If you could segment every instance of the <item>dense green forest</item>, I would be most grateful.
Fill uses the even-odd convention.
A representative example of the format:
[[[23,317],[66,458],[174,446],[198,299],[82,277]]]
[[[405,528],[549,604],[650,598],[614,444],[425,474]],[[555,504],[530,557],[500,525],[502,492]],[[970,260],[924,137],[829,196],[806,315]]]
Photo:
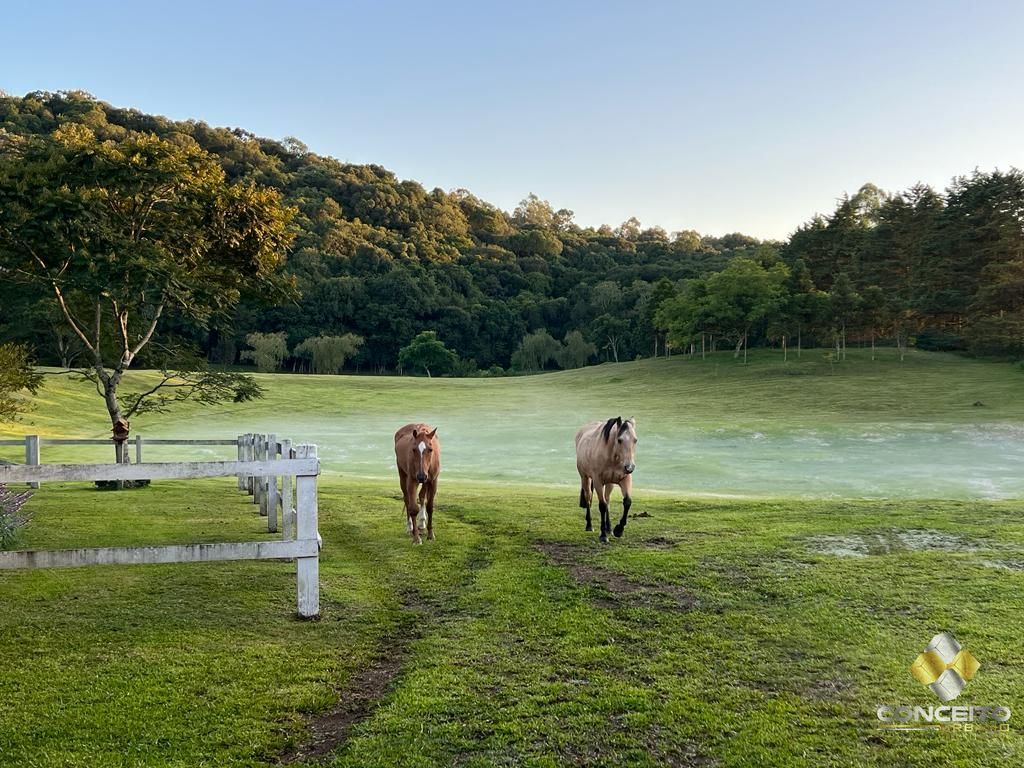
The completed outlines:
[[[715,238],[690,231],[671,233],[630,219],[616,227],[580,228],[569,210],[560,210],[531,194],[509,214],[463,190],[427,190],[376,165],[353,165],[312,153],[297,139],[272,140],[195,121],[178,122],[109,105],[82,93],[31,93],[24,97],[0,96],[0,162],[17,163],[26,140],[42,140],[75,123],[102,145],[146,136],[213,156],[228,182],[275,190],[290,211],[290,238],[283,270],[294,290],[240,291],[228,313],[168,315],[163,322],[160,343],[140,353],[136,366],[160,367],[160,349],[189,347],[208,362],[316,372],[401,370],[464,375],[580,366],[593,362],[730,347],[738,354],[751,344],[784,347],[833,346],[840,361],[847,343],[912,345],[1006,356],[1024,355],[1024,175],[1019,170],[980,172],[954,180],[943,193],[922,185],[890,196],[869,184],[797,229],[787,242],[764,242],[738,233]],[[53,295],[0,268],[0,341],[27,342],[41,363],[81,366],[82,344],[63,322]]]

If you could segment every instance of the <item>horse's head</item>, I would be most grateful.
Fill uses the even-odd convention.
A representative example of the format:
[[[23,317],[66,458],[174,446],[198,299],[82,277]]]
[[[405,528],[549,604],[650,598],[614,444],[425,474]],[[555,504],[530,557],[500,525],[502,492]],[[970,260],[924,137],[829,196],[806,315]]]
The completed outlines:
[[[433,452],[433,439],[437,431],[436,426],[433,430],[429,431],[417,429],[413,429],[413,440],[412,444],[413,458],[417,469],[416,478],[418,482],[422,483],[427,481],[427,471],[429,467],[431,455]]]
[[[631,474],[635,469],[636,446],[638,441],[635,419],[631,418],[624,421],[617,419],[615,425],[608,430],[609,441],[614,440],[612,444],[613,454],[613,460],[616,466],[620,466],[625,474]]]

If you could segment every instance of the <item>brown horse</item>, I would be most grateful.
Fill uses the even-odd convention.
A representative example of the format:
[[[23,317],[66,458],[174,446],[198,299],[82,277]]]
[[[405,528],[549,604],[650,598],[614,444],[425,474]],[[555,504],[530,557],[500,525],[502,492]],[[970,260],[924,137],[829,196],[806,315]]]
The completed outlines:
[[[409,424],[400,428],[395,434],[395,452],[401,487],[403,492],[409,532],[414,544],[422,544],[421,531],[426,530],[428,540],[435,540],[432,524],[434,502],[441,465],[440,461],[441,455],[440,444],[436,436],[437,428],[432,429],[424,424]],[[417,498],[417,485],[421,486]]]
[[[582,483],[579,501],[580,507],[586,510],[586,531],[592,531],[591,514],[592,494],[595,489],[598,495],[601,518],[601,542],[607,542],[609,532],[613,532],[616,537],[621,537],[626,524],[631,503],[632,474],[635,469],[635,457],[637,438],[635,419],[624,420],[619,417],[603,422],[593,422],[582,427],[575,436],[577,467]],[[623,496],[623,511],[621,519],[613,531],[610,521],[609,500],[614,484],[619,486]]]

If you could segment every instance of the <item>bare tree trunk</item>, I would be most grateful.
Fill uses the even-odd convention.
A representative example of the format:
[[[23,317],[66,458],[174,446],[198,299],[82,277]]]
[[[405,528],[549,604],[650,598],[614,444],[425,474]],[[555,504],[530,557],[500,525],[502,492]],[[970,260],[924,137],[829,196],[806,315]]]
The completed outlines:
[[[747,342],[747,334],[746,331],[743,335],[743,342],[744,364],[748,363],[747,362],[747,351],[748,347]]]
[[[103,384],[104,398],[112,426],[112,432],[115,437],[115,463],[127,463],[127,454],[126,443],[129,433],[129,423],[124,417],[120,405],[117,394],[122,372],[116,370],[110,374],[103,373],[101,380]]]
[[[744,338],[742,334],[738,338],[734,351],[734,359],[738,359],[742,344]]]
[[[788,357],[787,338],[784,333],[782,336],[782,347],[784,355],[784,362],[788,362]]]
[[[702,360],[706,360],[706,341],[704,331],[701,334],[701,348]]]
[[[802,325],[798,323],[798,359],[802,358]]]

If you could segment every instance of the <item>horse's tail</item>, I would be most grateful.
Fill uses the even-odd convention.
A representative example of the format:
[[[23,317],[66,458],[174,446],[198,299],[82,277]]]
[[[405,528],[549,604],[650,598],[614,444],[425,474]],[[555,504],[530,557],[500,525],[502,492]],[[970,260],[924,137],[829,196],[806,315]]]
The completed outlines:
[[[583,479],[583,484],[581,488],[579,500],[579,506],[584,509],[588,508],[586,496],[587,479]],[[591,479],[590,484],[590,488],[592,492],[596,490],[596,487]]]

